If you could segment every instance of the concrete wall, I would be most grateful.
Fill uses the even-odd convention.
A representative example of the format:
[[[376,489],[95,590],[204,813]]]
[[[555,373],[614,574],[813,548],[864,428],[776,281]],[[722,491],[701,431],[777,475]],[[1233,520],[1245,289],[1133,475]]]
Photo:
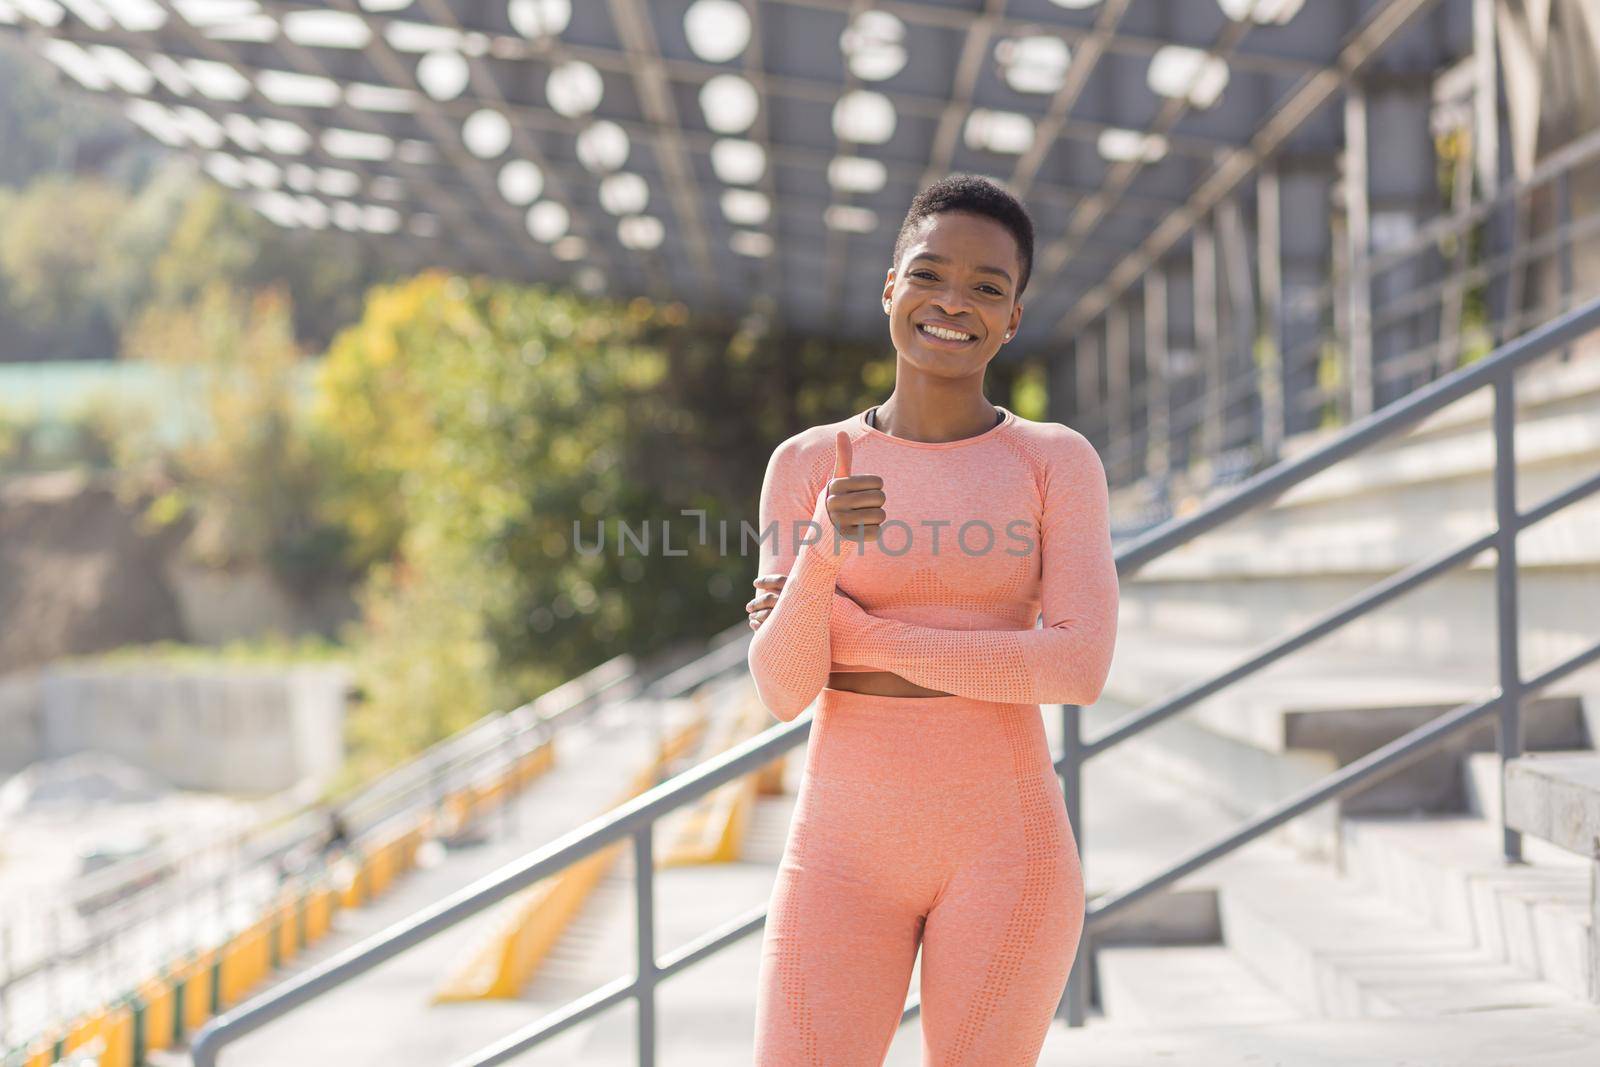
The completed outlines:
[[[341,763],[345,695],[350,682],[348,669],[336,666],[175,668],[169,665],[75,664],[0,680],[0,770],[15,770],[33,760],[92,750],[112,754],[152,772],[179,788],[240,793],[280,791],[306,780],[324,782]]]
[[[40,680],[38,672],[29,671],[0,676],[0,775],[15,773],[38,758],[41,747],[40,728]]]

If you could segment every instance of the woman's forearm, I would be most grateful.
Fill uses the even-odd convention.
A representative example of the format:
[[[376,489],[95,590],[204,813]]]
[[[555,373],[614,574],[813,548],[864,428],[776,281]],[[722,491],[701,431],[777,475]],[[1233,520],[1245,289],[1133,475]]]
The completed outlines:
[[[1114,650],[1117,610],[1116,600],[1088,602],[1082,615],[1037,629],[957,630],[906,623],[873,615],[844,594],[835,594],[831,612],[830,653],[837,662],[892,672],[916,684],[960,696],[1001,703],[1060,703],[1087,706],[1098,700],[1108,674]]]
[[[802,523],[802,532],[809,541],[800,547],[775,605],[752,637],[746,658],[761,702],[781,721],[791,721],[809,706],[827,682],[831,666],[830,617],[838,573],[845,547],[835,545],[836,531],[826,512],[826,490],[818,496],[808,529]],[[799,536],[799,532],[779,530],[777,536]]]

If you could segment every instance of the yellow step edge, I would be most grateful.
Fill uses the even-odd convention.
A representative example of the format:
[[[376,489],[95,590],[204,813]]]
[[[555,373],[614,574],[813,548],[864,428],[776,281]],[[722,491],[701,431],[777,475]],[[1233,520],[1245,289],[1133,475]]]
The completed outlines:
[[[435,992],[433,1003],[447,1003],[487,999],[516,998],[607,871],[630,842],[620,839],[520,892],[501,905],[502,916],[485,942],[472,951],[464,963],[455,968]],[[616,803],[624,803],[654,786],[662,768],[697,742],[707,725],[703,711],[660,743],[654,760],[636,773]]]

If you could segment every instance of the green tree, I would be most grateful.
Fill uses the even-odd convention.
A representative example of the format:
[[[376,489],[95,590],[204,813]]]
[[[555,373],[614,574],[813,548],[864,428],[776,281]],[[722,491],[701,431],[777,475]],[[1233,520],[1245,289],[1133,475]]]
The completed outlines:
[[[322,515],[331,482],[330,442],[318,437],[303,414],[302,382],[307,364],[294,338],[288,298],[277,289],[242,294],[217,281],[204,288],[192,305],[151,307],[130,332],[126,354],[186,369],[194,409],[206,413],[209,425],[203,438],[177,447],[169,457],[175,488],[161,506],[166,513],[195,508],[199,520],[188,544],[197,558],[221,569],[241,564],[265,564],[289,590],[307,595],[322,582],[348,579],[346,535],[340,526]]]
[[[760,482],[772,446],[805,424],[832,419],[886,393],[894,362],[878,348],[765,335],[754,322],[736,325],[693,319],[681,305],[595,300],[538,287],[430,273],[370,292],[363,319],[336,337],[320,370],[313,413],[321,432],[338,443],[327,467],[339,474],[328,515],[351,533],[351,567],[371,567],[362,596],[366,626],[355,636],[362,687],[369,697],[352,729],[358,744],[423,745],[493,709],[511,707],[623,651],[640,657],[710,636],[741,620],[756,564],[756,545],[741,543],[742,522],[754,531]],[[648,545],[618,544],[622,526]]]
[[[285,230],[267,220],[234,194],[200,177],[191,177],[182,209],[163,248],[145,262],[153,279],[152,301],[177,306],[193,300],[210,282],[220,279],[244,290],[279,285],[290,295],[296,337],[311,349],[321,349],[337,331],[360,316],[365,287],[392,275],[392,270],[374,243],[339,231]]]
[[[106,309],[107,262],[115,258],[114,247],[118,224],[129,206],[125,192],[96,179],[76,180],[54,176],[39,180],[20,194],[8,196],[2,206],[5,224],[0,229],[0,271],[3,275],[8,309],[34,331],[57,338],[71,354],[103,357],[114,348],[113,325]]]

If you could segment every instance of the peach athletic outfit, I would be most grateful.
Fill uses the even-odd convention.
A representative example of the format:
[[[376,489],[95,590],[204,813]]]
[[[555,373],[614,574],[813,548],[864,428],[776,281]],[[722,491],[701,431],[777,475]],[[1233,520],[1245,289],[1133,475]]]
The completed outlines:
[[[755,1061],[759,1067],[880,1067],[897,1029],[919,943],[922,949],[921,1016],[925,1067],[1021,1067],[1034,1064],[1078,949],[1085,903],[1079,855],[1043,730],[1040,703],[1093,704],[1112,660],[1119,602],[1103,465],[1088,439],[1062,424],[1032,422],[1001,407],[1002,420],[984,434],[933,444],[896,438],[868,424],[865,411],[784,440],[769,460],[760,500],[760,572],[789,575],[776,604],[750,642],[748,660],[760,698],[776,717],[788,722],[818,700],[804,771],[765,929],[758,993]],[[882,476],[887,517],[877,542],[858,543],[838,536],[825,509],[839,429],[851,439],[851,473]],[[886,670],[950,696],[893,698],[825,688],[829,671]]]

